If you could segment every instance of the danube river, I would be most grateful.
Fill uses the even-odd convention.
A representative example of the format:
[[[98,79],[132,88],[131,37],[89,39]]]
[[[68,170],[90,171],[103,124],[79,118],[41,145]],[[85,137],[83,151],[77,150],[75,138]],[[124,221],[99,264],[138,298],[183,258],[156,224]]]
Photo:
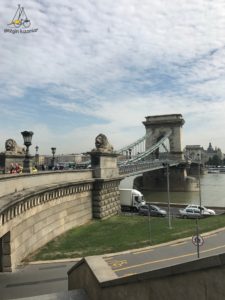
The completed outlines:
[[[209,206],[225,207],[225,174],[218,174],[210,174],[202,175],[200,180],[201,184],[201,195],[202,205]],[[198,204],[200,199],[199,192],[170,192],[170,203],[182,203],[186,204],[189,203],[194,203]],[[147,202],[167,202],[167,192],[155,192],[143,191],[144,197]]]
[[[201,184],[201,193],[202,205],[208,206],[223,207],[225,208],[225,174],[220,174],[215,173],[209,174],[202,175],[200,180]],[[183,204],[192,203],[199,204],[199,192],[170,192],[170,203],[181,203]],[[167,192],[157,192],[143,191],[144,198],[148,202],[167,202]],[[132,184],[134,177],[126,177],[121,183],[120,188],[132,188]]]

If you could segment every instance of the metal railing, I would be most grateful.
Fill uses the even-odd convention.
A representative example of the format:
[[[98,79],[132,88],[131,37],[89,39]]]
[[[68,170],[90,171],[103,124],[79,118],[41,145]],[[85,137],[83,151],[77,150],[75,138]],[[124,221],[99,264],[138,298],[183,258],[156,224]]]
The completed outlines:
[[[140,173],[145,170],[149,170],[165,168],[165,161],[168,165],[173,166],[179,164],[179,162],[171,160],[152,160],[148,161],[136,162],[135,163],[127,165],[123,165],[119,166],[119,174],[121,175],[137,173],[141,172]]]

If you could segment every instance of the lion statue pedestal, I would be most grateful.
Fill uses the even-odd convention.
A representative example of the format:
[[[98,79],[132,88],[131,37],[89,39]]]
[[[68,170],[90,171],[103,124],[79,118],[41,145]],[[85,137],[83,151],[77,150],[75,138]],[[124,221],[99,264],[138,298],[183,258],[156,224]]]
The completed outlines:
[[[5,152],[0,153],[0,170],[4,173],[10,173],[11,165],[14,164],[18,164],[22,166],[23,166],[23,162],[25,158],[25,148],[23,147],[18,146],[15,140],[11,139],[7,139],[5,143]]]
[[[88,153],[91,157],[91,164],[92,168],[94,171],[94,177],[97,178],[109,178],[118,177],[119,175],[119,171],[117,165],[117,158],[118,154],[115,153],[112,146],[108,141],[107,137],[103,134],[99,134],[96,138],[95,140],[95,144],[96,148],[92,150],[92,151]]]
[[[123,177],[119,176],[119,172],[117,164],[117,156],[119,155],[113,152],[113,148],[108,141],[107,137],[103,134],[99,134],[95,140],[95,149],[88,153],[91,157],[91,167],[93,170],[93,176],[95,179],[93,193],[93,217],[103,219],[107,218],[119,213],[121,210],[120,202],[119,185]]]

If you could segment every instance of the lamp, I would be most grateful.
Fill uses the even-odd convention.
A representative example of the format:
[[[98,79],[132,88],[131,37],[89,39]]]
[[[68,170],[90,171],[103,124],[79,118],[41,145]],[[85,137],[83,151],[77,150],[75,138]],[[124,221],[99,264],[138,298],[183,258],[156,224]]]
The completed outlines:
[[[55,157],[56,147],[52,147],[51,149],[53,157],[52,158],[52,168],[54,168]]]
[[[39,146],[36,145],[35,149],[36,151],[35,158],[36,164],[37,169],[38,168],[39,162],[39,153],[38,155]]]
[[[38,154],[39,146],[37,146],[35,147],[36,153],[37,156]]]
[[[32,131],[25,131],[21,132],[22,135],[24,140],[24,144],[26,147],[25,160],[24,158],[23,165],[23,173],[30,173],[32,172],[31,169],[30,161],[29,148],[32,143],[31,144],[33,133]]]

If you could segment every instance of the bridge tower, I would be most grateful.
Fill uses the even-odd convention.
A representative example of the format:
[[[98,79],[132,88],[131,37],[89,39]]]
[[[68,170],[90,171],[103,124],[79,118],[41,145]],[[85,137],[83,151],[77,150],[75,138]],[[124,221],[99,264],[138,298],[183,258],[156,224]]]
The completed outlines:
[[[169,142],[168,157],[168,164],[171,160],[178,162],[177,166],[170,167],[169,174],[170,172],[170,191],[194,191],[198,190],[196,183],[196,179],[187,175],[187,166],[184,160],[182,148],[182,127],[185,122],[181,114],[166,114],[168,115],[147,116],[145,121],[143,123],[146,129],[146,151],[155,145],[164,137],[168,137]],[[142,184],[143,189],[147,189],[153,191],[162,191],[167,190],[167,183],[166,179],[165,168],[164,168],[149,172],[144,172],[142,178],[139,179],[141,186]],[[159,149],[154,152],[156,158],[160,158]]]
[[[170,159],[177,160],[183,160],[183,154],[181,146],[182,132],[181,132],[183,124],[185,122],[181,114],[170,114],[166,115],[147,116],[145,121],[143,123],[146,129],[146,151],[159,141],[162,137],[171,132],[168,138],[169,139],[170,153]]]

